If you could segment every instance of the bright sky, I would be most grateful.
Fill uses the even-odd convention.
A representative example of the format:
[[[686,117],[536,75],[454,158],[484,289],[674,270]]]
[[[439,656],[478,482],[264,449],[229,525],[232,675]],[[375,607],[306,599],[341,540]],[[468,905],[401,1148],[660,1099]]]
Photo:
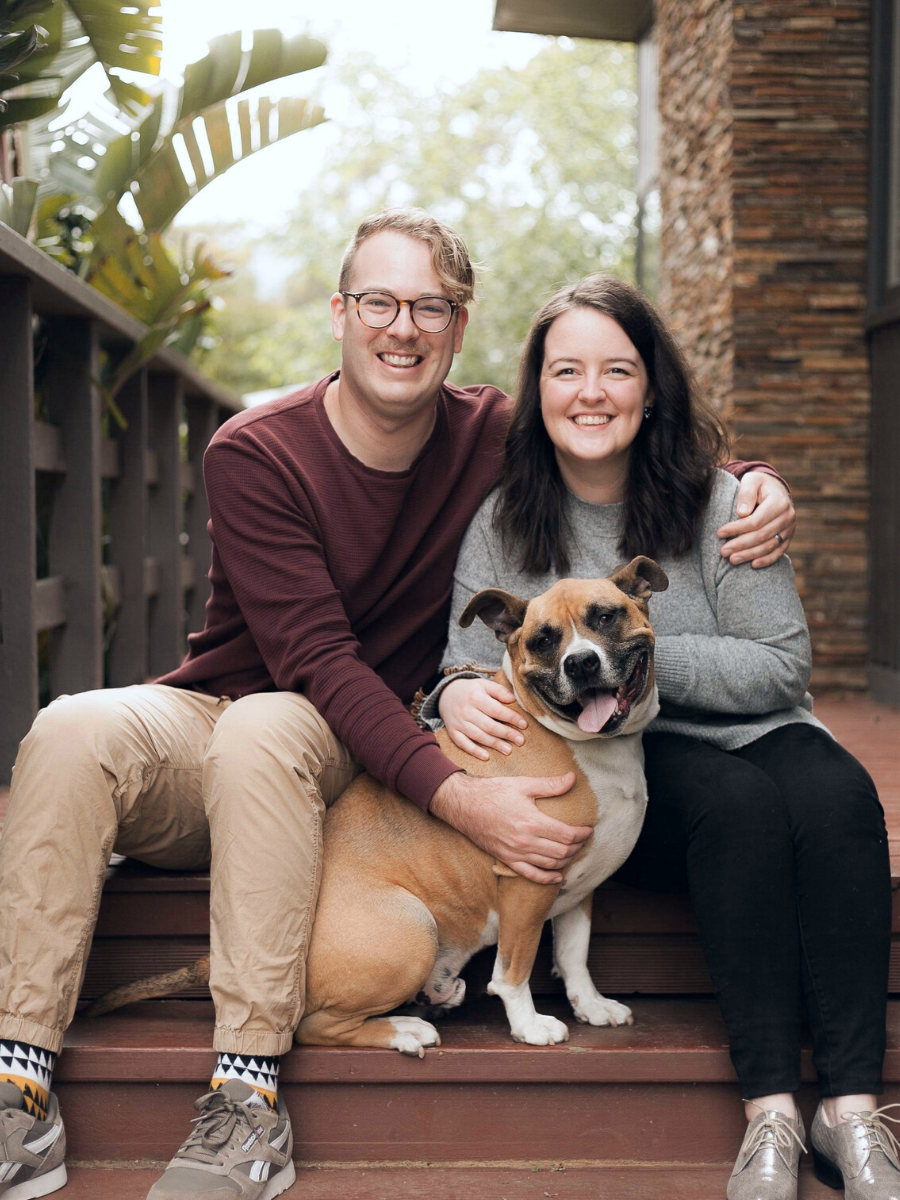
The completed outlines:
[[[544,37],[491,31],[495,0],[455,0],[437,5],[423,4],[420,0],[337,0],[329,6],[283,0],[203,0],[162,0],[165,50],[163,75],[176,81],[186,64],[202,56],[208,38],[239,29],[280,27],[287,35],[305,31],[324,40],[329,49],[329,61],[321,68],[256,90],[269,95],[320,93],[327,112],[339,120],[342,106],[341,90],[332,83],[335,68],[351,54],[368,53],[423,93],[462,82],[486,66],[521,66],[547,42]],[[310,184],[340,134],[337,120],[265,149],[229,170],[187,205],[175,223],[182,225],[205,225],[243,219],[266,228],[280,224],[300,189]],[[89,102],[90,81],[85,77],[66,116],[69,121]]]

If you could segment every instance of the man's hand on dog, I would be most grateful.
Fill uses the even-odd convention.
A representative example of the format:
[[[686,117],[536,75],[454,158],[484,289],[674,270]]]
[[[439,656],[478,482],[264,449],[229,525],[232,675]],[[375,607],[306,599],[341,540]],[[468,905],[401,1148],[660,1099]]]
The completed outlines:
[[[538,883],[555,884],[562,881],[562,874],[593,830],[588,826],[570,826],[543,813],[534,803],[537,798],[564,795],[575,783],[574,773],[548,778],[524,777],[496,777],[481,779],[459,772],[445,779],[435,793],[430,806],[431,813],[453,826],[481,848],[526,878]]]
[[[797,518],[789,491],[780,480],[765,472],[748,472],[741,480],[737,504],[738,519],[723,526],[717,531],[720,538],[726,539],[720,553],[736,565],[750,560],[751,568],[763,568],[772,564],[786,552],[795,531]]]

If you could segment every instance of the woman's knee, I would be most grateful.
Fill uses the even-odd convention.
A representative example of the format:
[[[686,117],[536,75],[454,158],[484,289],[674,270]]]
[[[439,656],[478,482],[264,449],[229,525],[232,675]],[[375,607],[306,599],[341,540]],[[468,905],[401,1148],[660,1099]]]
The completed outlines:
[[[754,845],[764,844],[770,847],[773,841],[780,839],[786,842],[789,838],[789,828],[777,788],[763,773],[741,764],[743,768],[725,770],[719,779],[708,784],[698,796],[692,815],[690,837],[691,843],[706,842],[725,843],[738,854]]]
[[[830,829],[837,833],[865,830],[884,832],[884,814],[874,782],[864,766],[832,737],[818,728],[805,725],[794,725],[775,732],[781,735],[777,751],[770,768],[794,824],[799,828]]]

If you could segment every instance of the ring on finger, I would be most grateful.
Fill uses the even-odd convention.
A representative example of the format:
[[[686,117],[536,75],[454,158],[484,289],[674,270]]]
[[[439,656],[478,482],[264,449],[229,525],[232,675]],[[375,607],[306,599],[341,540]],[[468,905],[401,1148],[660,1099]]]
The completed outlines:
[[[773,535],[779,546],[784,544],[784,538],[781,533],[777,532]]]

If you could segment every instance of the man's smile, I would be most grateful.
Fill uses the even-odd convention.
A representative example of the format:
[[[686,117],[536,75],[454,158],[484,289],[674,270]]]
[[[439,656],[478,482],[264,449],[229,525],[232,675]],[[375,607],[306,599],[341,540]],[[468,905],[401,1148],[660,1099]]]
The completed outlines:
[[[386,352],[381,352],[377,356],[381,361],[391,368],[404,370],[416,367],[424,360],[422,355],[399,354]]]

